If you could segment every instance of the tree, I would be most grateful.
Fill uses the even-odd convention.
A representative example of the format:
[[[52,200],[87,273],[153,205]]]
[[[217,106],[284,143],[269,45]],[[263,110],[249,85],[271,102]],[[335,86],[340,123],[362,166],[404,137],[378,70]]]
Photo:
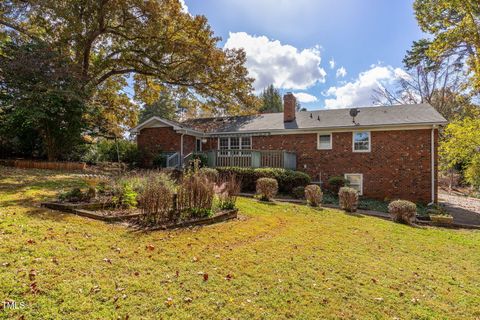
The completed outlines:
[[[459,56],[466,59],[469,71],[472,76],[472,86],[477,94],[480,90],[480,30],[479,26],[480,14],[480,8],[478,0],[415,0],[414,7],[416,17],[422,31],[433,36],[433,42],[429,45],[427,53],[433,60],[443,59],[448,56]]]
[[[478,185],[480,178],[475,174],[479,172],[480,156],[480,118],[478,112],[476,116],[456,120],[447,125],[443,133],[444,138],[440,145],[439,151],[442,169],[451,169],[456,167],[460,167],[465,170],[465,177],[468,182],[473,185]]]
[[[278,89],[276,89],[272,84],[265,88],[260,95],[261,105],[260,111],[263,113],[274,113],[283,111],[283,104],[281,95]]]
[[[12,141],[17,140],[22,148],[31,152],[40,154],[39,150],[44,150],[49,160],[57,159],[70,150],[81,139],[82,125],[82,117],[86,107],[82,88],[82,80],[75,77],[75,69],[70,60],[52,49],[43,42],[36,42],[26,43],[20,40],[6,42],[1,46],[0,63],[1,74],[0,79],[0,121],[1,135]]]
[[[445,118],[449,120],[461,115],[467,114],[471,108],[471,98],[466,89],[467,80],[460,57],[449,56],[433,60],[427,53],[431,44],[428,40],[423,39],[418,41],[413,42],[412,48],[408,50],[403,62],[406,73],[400,74],[393,90],[383,87],[375,91],[374,96],[375,102],[379,104],[398,104],[429,103],[441,113]]]
[[[177,120],[178,116],[178,112],[177,105],[171,93],[167,91],[163,91],[160,95],[159,99],[155,102],[153,104],[149,104],[144,106],[140,113],[140,117],[139,122],[141,123],[145,121],[154,116],[157,116],[164,119],[171,120]]]
[[[68,54],[77,66],[78,74],[84,81],[84,88],[91,92],[93,98],[103,96],[98,91],[107,90],[111,103],[116,86],[111,83],[133,78],[135,85],[136,100],[152,104],[165,87],[182,88],[190,92],[192,96],[214,105],[217,111],[227,113],[241,113],[249,109],[253,102],[252,87],[253,80],[248,77],[245,66],[246,56],[242,50],[223,50],[217,47],[220,38],[215,37],[204,16],[193,16],[182,11],[179,0],[123,0],[119,1],[103,0],[87,0],[83,1],[71,0],[6,0],[0,6],[0,34],[8,33],[30,39],[39,38],[63,53]],[[135,115],[130,121],[136,121],[136,106],[126,104],[133,111],[127,111],[126,115]],[[115,123],[116,117],[103,118],[119,128],[123,125]],[[100,110],[97,114],[106,114]]]

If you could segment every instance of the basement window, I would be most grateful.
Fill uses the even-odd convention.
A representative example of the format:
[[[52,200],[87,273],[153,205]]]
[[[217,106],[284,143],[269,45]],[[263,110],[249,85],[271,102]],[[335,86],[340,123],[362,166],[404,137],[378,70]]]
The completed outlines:
[[[359,195],[362,195],[363,193],[363,174],[349,174],[351,173],[343,175],[348,182],[349,187],[350,187],[358,191]]]

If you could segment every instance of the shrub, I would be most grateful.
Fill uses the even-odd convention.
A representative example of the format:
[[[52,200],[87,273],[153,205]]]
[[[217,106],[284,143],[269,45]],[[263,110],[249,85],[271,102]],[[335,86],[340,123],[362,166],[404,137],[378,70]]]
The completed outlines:
[[[100,176],[86,176],[88,177],[84,178],[84,182],[87,184],[88,188],[87,194],[90,199],[96,199],[97,197],[97,190],[102,188],[106,182],[108,180],[104,177]]]
[[[236,205],[237,196],[240,192],[240,181],[233,174],[228,177],[224,178],[218,185],[215,189],[219,202],[219,208],[223,210],[230,210],[235,209]]]
[[[342,209],[348,212],[356,212],[356,211],[358,207],[358,201],[359,199],[357,190],[347,187],[342,187],[339,191],[339,204],[341,208]]]
[[[226,167],[216,168],[219,172],[220,176],[235,174],[241,182],[241,191],[252,192],[256,190],[256,181],[260,178],[272,178],[278,181],[279,191],[283,193],[291,193],[294,187],[305,186],[311,182],[310,176],[302,172],[279,168],[258,168]]]
[[[277,194],[278,190],[278,183],[276,179],[270,178],[259,178],[256,183],[256,193],[260,196],[260,200],[265,201],[269,201]]]
[[[92,164],[96,164],[99,162],[116,162],[119,160],[134,166],[138,165],[141,157],[141,154],[135,141],[125,140],[126,139],[112,140],[103,139],[96,143],[83,146],[82,150],[78,150],[81,154],[80,160]]]
[[[152,166],[155,168],[165,168],[167,164],[167,159],[166,155],[160,152],[153,157],[152,164]]]
[[[72,190],[65,192],[61,193],[58,195],[58,199],[62,202],[72,202],[74,203],[79,202],[90,201],[89,195],[85,193],[79,188],[73,188]]]
[[[292,194],[294,198],[299,199],[304,199],[305,197],[305,187],[301,186],[299,186],[292,189]]]
[[[388,206],[388,210],[394,221],[411,225],[414,220],[416,213],[416,204],[412,202],[404,200],[396,200],[391,202]]]
[[[328,186],[331,191],[335,194],[336,194],[339,192],[340,188],[346,186],[348,182],[344,177],[338,176],[333,176],[328,179]]]
[[[143,215],[142,218],[144,223],[149,224],[157,224],[169,221],[173,222],[177,217],[174,208],[174,183],[168,175],[164,173],[160,173],[158,174],[152,174],[147,177],[145,187],[139,195],[139,206],[142,210]]]
[[[122,176],[113,182],[113,196],[112,201],[115,206],[128,209],[136,207],[138,203],[137,198],[138,195],[143,189],[146,185],[145,181],[145,177],[137,176]]]
[[[317,207],[321,205],[323,194],[319,186],[317,185],[308,185],[305,189],[305,197],[307,200],[308,204],[314,207]]]
[[[215,182],[218,180],[219,174],[219,173],[216,169],[207,167],[203,167],[199,169],[199,173],[207,177],[211,182]]]
[[[178,190],[177,203],[177,208],[182,214],[183,218],[188,218],[195,217],[195,218],[208,216],[212,213],[212,209],[214,194],[214,183],[212,182],[204,175],[196,173],[191,173],[184,176]]]

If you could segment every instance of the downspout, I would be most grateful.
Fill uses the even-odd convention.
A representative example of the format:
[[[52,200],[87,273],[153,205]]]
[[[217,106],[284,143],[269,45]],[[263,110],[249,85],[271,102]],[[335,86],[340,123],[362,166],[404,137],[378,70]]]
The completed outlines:
[[[183,144],[184,140],[184,133],[181,134],[180,149],[180,165],[183,166],[183,165],[184,157],[183,159],[184,152],[184,148]]]
[[[435,133],[436,125],[432,126],[431,135],[431,203],[428,204],[431,205],[435,203]]]

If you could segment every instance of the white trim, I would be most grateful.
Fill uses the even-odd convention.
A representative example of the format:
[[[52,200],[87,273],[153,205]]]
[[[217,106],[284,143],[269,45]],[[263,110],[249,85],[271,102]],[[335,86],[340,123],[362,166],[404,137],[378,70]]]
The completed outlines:
[[[371,131],[357,130],[352,132],[352,152],[357,153],[367,153],[371,152],[372,138]],[[368,133],[368,150],[355,150],[355,134],[358,133],[366,133],[364,132]]]
[[[344,176],[345,179],[348,180],[347,176],[350,175],[355,175],[360,176],[360,190],[359,194],[360,196],[363,195],[363,174],[359,173],[345,173]]]
[[[389,131],[410,130],[414,130],[431,129],[433,125],[442,125],[447,123],[431,123],[403,125],[388,125],[366,126],[333,127],[317,128],[288,129],[282,129],[264,130],[266,131],[258,130],[251,130],[227,132],[217,132],[211,134],[216,137],[220,136],[239,135],[283,135],[296,134],[317,133],[322,131],[337,132],[367,131]]]
[[[332,150],[333,146],[333,136],[332,132],[318,132],[317,135],[317,150]],[[330,146],[327,148],[322,148],[320,145],[320,136],[325,136],[328,135],[330,136]]]

